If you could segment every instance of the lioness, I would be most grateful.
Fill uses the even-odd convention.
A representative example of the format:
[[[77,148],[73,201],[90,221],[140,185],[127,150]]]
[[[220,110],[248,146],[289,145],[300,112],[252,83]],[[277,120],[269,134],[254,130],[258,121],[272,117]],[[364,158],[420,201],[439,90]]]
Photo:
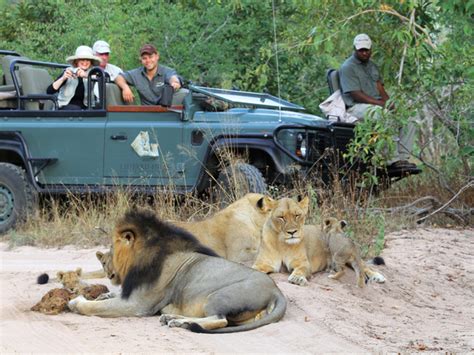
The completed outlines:
[[[113,251],[111,247],[110,250],[104,253],[103,253],[99,251],[96,252],[96,256],[97,258],[101,263],[103,270],[101,270],[105,277],[106,275],[110,280],[113,285],[119,285],[122,283],[121,282],[118,275],[115,271],[113,267]]]
[[[337,219],[332,217],[330,217],[323,220],[323,238],[325,241],[329,251],[328,262],[333,264],[336,272],[335,274],[331,274],[327,277],[337,280],[342,277],[345,271],[346,264],[351,265],[356,274],[357,284],[360,288],[364,287],[364,275],[363,271],[364,265],[360,256],[360,252],[354,242],[347,236],[345,234],[343,229],[347,225],[346,221]]]
[[[272,213],[264,225],[262,233],[262,239],[253,268],[266,273],[279,272],[283,263],[291,273],[287,281],[299,285],[307,285],[309,276],[314,273],[325,270],[328,265],[329,252],[323,237],[321,226],[304,225],[309,205],[309,199],[306,197],[297,202],[289,198],[284,198],[271,202]],[[385,278],[380,274],[371,270],[364,264],[364,275],[378,282],[384,282]]]
[[[261,237],[261,232],[263,225],[270,214],[270,205],[273,200],[269,197],[255,193],[250,193],[231,204],[211,217],[202,221],[190,222],[172,221],[172,223],[185,229],[193,234],[200,242],[214,251],[220,256],[232,261],[241,262],[253,262],[256,256]]]
[[[88,301],[83,297],[77,297],[69,302],[70,309],[81,314],[108,317],[131,316],[149,316],[161,312],[160,322],[169,326],[186,328],[196,332],[223,333],[250,330],[280,320],[284,315],[286,308],[286,300],[271,278],[264,274],[219,257],[210,249],[199,243],[193,235],[175,226],[161,221],[150,212],[138,211],[130,211],[117,223],[112,237],[113,251],[113,265],[121,280],[122,292],[120,297],[97,301]]]

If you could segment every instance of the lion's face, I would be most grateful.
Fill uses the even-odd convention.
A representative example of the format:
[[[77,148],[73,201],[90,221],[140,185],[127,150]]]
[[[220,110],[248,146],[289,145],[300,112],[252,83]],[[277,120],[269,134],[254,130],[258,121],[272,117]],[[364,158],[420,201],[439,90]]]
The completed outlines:
[[[299,203],[289,198],[283,198],[277,201],[277,204],[271,215],[271,220],[273,228],[278,233],[278,237],[280,241],[290,245],[299,244],[303,239],[303,233],[302,228],[305,222],[308,210],[309,201],[308,197],[304,197]]]
[[[121,281],[119,276],[115,271],[114,267],[113,266],[113,249],[111,248],[108,252],[104,253],[100,252],[101,251],[96,252],[96,256],[99,261],[100,261],[104,271],[106,275],[110,280],[113,285],[120,285]]]
[[[78,268],[74,271],[60,271],[57,273],[57,277],[58,281],[62,283],[64,287],[65,288],[69,290],[74,290],[80,282],[82,280],[80,280],[82,273],[82,268]]]

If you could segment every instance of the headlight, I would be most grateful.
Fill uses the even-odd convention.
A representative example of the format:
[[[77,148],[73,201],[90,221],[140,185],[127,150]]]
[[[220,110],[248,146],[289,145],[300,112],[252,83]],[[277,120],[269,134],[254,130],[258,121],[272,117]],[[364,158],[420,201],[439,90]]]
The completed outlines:
[[[307,145],[305,137],[303,133],[298,133],[297,136],[296,152],[295,152],[297,156],[302,158],[306,158],[307,152]]]

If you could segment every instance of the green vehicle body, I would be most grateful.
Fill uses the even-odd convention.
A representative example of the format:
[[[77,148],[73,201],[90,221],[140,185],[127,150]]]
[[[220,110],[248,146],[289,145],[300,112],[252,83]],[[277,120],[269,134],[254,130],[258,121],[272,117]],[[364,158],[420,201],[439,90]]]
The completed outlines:
[[[226,150],[246,157],[246,166],[252,166],[250,178],[263,180],[255,192],[264,192],[266,184],[284,183],[295,176],[295,171],[304,175],[319,168],[321,179],[328,180],[328,168],[332,160],[327,157],[326,148],[337,150],[339,157],[353,135],[353,125],[331,122],[326,119],[304,113],[303,108],[270,95],[190,86],[182,104],[169,107],[141,106],[107,106],[108,85],[100,68],[94,68],[91,72],[100,88],[100,99],[83,111],[63,111],[51,109],[27,109],[28,103],[54,101],[52,96],[26,93],[17,77],[20,66],[64,68],[59,64],[32,61],[10,55],[9,69],[12,77],[15,96],[12,107],[0,109],[0,233],[10,228],[26,214],[28,206],[18,204],[15,188],[6,178],[2,180],[2,171],[12,174],[12,168],[18,176],[24,174],[27,186],[19,186],[17,190],[35,194],[75,192],[101,192],[124,186],[146,192],[172,188],[177,193],[193,192],[202,193],[218,178],[223,168],[221,153]],[[140,156],[130,145],[141,132],[148,132],[150,143],[158,144],[158,156]],[[225,109],[209,109],[209,99],[227,105]],[[89,94],[94,80],[89,80]]]

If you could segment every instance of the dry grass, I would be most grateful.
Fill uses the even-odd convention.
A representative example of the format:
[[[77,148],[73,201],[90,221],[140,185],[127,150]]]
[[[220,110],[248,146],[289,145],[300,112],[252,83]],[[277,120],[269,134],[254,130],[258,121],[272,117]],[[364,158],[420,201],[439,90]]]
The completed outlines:
[[[170,188],[153,196],[136,195],[126,189],[104,195],[70,195],[59,198],[50,198],[43,200],[40,210],[27,223],[8,233],[3,237],[11,246],[24,245],[35,245],[45,247],[53,247],[65,245],[76,245],[80,247],[89,247],[106,245],[110,242],[109,235],[115,220],[129,209],[138,207],[152,209],[160,217],[167,220],[199,220],[210,216],[219,210],[222,201],[216,200],[210,202],[199,199],[192,195],[177,197]],[[321,185],[296,183],[292,190],[270,187],[270,194],[275,198],[308,194],[311,198],[311,208],[307,223],[319,225],[324,217],[331,216],[346,220],[349,224],[348,231],[351,237],[358,242],[365,257],[378,255],[384,246],[384,236],[390,231],[416,227],[415,218],[402,210],[396,214],[390,212],[387,208],[402,205],[423,196],[434,194],[444,202],[451,196],[437,185],[434,179],[422,175],[410,177],[399,182],[380,195],[375,195],[371,189],[359,189],[345,186],[336,179],[330,188]],[[243,193],[239,187],[234,186],[232,191],[223,191],[227,204],[241,197]],[[456,204],[472,206],[474,202],[472,191],[460,197]],[[448,218],[443,219],[438,216],[427,221],[427,223],[435,222],[439,225],[448,225],[454,222]]]

